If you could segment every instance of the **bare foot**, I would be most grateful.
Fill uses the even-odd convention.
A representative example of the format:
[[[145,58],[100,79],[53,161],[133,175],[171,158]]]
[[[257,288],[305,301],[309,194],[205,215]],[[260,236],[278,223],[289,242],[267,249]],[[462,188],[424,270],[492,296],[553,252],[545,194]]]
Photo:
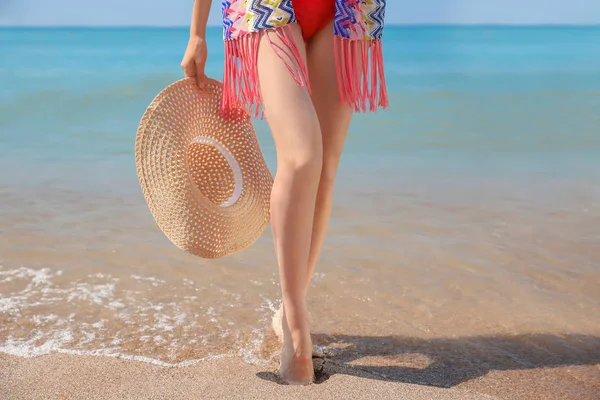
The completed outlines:
[[[283,320],[283,305],[281,305],[279,309],[275,312],[272,318],[272,328],[280,342],[283,343],[283,328],[282,324]]]
[[[294,329],[290,329],[285,311],[283,311],[282,321],[283,345],[281,350],[279,375],[283,380],[289,384],[298,385],[307,385],[313,382],[314,374],[312,355],[312,344],[311,340],[308,315],[296,318],[303,323],[297,323],[291,324]]]

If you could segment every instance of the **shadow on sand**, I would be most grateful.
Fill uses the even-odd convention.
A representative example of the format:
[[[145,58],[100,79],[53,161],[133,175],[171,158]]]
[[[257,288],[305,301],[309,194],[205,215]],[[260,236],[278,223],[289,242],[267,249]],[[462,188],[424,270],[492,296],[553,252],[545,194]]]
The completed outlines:
[[[545,334],[525,334],[509,336],[482,336],[433,339],[429,340],[406,337],[390,336],[374,337],[314,334],[312,342],[330,349],[324,363],[320,363],[316,376],[316,383],[322,383],[335,374],[346,374],[381,380],[448,388],[485,375],[493,370],[521,370],[541,368],[600,364],[600,337],[572,334],[565,335]],[[274,381],[278,381],[272,373],[260,373],[259,377]]]

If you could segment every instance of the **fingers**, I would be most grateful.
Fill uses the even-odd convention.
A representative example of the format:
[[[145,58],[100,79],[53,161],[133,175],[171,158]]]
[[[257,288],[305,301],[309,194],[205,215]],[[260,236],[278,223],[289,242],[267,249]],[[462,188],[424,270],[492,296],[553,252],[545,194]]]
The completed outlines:
[[[200,89],[204,89],[205,85],[206,77],[204,74],[199,74],[201,75],[196,75],[196,79],[197,85]]]
[[[203,89],[205,86],[207,78],[203,71],[204,71],[203,65],[199,68],[200,63],[192,61],[181,65],[185,77],[190,78],[195,78],[194,82],[195,82],[198,88]]]
[[[183,62],[181,66],[185,77],[196,77],[196,66],[194,62]]]
[[[202,57],[197,57],[195,60],[195,65],[197,73],[196,74],[196,81],[199,88],[202,89],[205,87],[206,77],[205,73],[204,75],[205,65],[206,59]]]

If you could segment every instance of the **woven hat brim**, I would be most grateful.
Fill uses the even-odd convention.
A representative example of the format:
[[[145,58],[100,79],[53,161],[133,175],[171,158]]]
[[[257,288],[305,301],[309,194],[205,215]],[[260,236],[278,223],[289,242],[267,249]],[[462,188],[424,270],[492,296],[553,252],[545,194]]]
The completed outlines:
[[[139,181],[151,212],[160,228],[175,245],[188,252],[206,258],[218,258],[237,252],[251,245],[264,231],[269,222],[269,202],[273,178],[266,164],[249,115],[241,106],[236,114],[225,118],[220,114],[221,84],[217,81],[211,81],[203,91],[197,89],[192,79],[188,78],[173,83],[159,93],[142,116],[136,138],[136,163]],[[243,186],[238,200],[232,205],[225,207],[210,201],[194,184],[186,159],[188,146],[199,135],[207,135],[224,144],[238,163],[243,179]]]

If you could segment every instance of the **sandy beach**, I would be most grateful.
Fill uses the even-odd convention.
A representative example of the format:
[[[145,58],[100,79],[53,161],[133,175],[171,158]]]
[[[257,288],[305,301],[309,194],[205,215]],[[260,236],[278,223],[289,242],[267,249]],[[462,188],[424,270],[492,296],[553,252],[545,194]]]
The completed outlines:
[[[589,380],[600,373],[600,367],[566,367],[553,370],[540,368],[527,371],[513,371],[495,372],[487,377],[481,377],[456,389],[402,382],[406,377],[393,372],[393,366],[384,374],[386,359],[379,357],[379,367],[374,369],[364,366],[345,365],[334,361],[326,361],[317,383],[304,387],[284,385],[277,380],[274,365],[250,365],[234,357],[228,357],[183,367],[164,367],[136,361],[105,357],[54,354],[33,358],[20,358],[0,354],[0,398],[4,400],[71,399],[293,399],[311,400],[344,399],[463,400],[496,399],[560,399],[595,400],[600,392],[600,387]],[[431,373],[424,373],[422,377],[436,379]],[[445,385],[442,374],[437,385]]]
[[[148,399],[321,399],[360,399],[449,400],[475,400],[496,398],[468,390],[442,389],[382,380],[371,374],[357,370],[350,371],[337,367],[340,372],[323,383],[303,387],[283,385],[275,382],[272,369],[245,364],[239,360],[228,358],[181,368],[166,368],[133,361],[94,357],[81,357],[55,354],[35,359],[18,359],[8,356],[0,356],[0,362],[3,391],[2,399]]]
[[[369,398],[419,400],[433,399],[448,400],[491,399],[495,397],[464,390],[430,388],[411,384],[403,384],[380,380],[369,373],[356,370],[350,375],[339,374],[329,379],[327,383],[305,387],[299,387],[277,384],[272,371],[249,365],[234,359],[225,359],[183,368],[165,368],[137,362],[95,357],[81,357],[54,354],[36,359],[18,359],[4,355],[0,357],[1,375],[4,388],[2,399],[164,399],[283,399],[310,399]]]

